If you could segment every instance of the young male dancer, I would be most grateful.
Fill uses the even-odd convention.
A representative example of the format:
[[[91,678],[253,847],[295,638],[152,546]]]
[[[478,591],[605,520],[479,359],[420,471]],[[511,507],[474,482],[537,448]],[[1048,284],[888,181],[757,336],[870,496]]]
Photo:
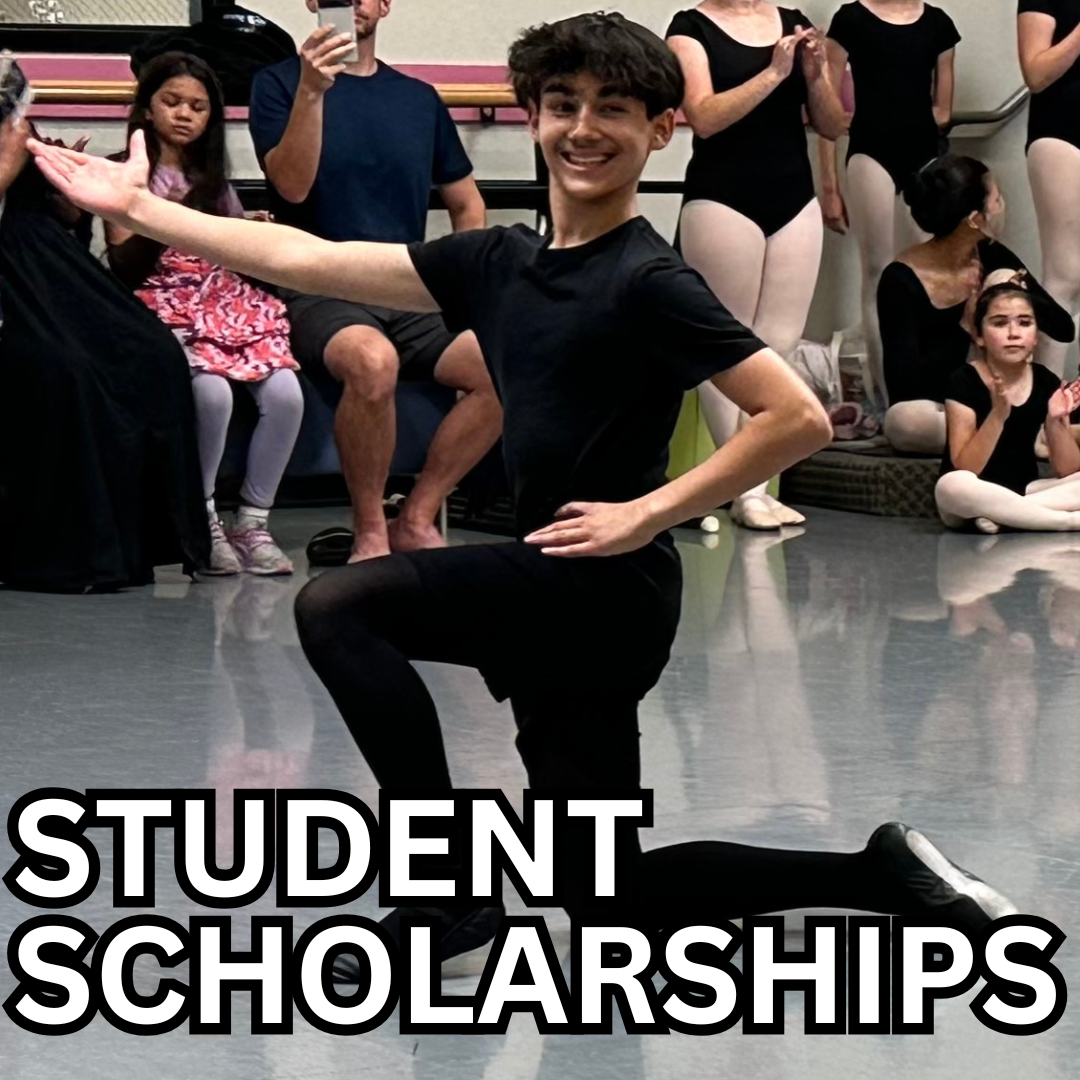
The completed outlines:
[[[296,603],[302,643],[382,787],[446,791],[451,785],[434,703],[410,660],[439,661],[479,668],[497,697],[509,697],[518,727],[518,746],[534,789],[624,793],[640,787],[638,703],[659,679],[680,617],[680,563],[667,529],[728,500],[825,445],[831,432],[820,406],[779,357],[733,320],[707,287],[636,212],[636,188],[647,158],[671,140],[684,83],[675,57],[656,36],[617,15],[590,14],[531,29],[510,50],[511,76],[551,172],[553,233],[546,239],[523,227],[453,235],[426,245],[332,244],[278,227],[200,215],[147,194],[144,156],[137,142],[125,166],[32,143],[43,171],[70,198],[149,236],[242,272],[311,292],[413,310],[442,310],[450,327],[475,329],[505,409],[505,453],[517,506],[519,542],[397,554],[326,575],[307,586]],[[852,854],[776,851],[711,841],[642,851],[634,831],[618,840],[619,904],[656,926],[809,907],[838,907],[890,913],[929,912],[974,926],[1014,910],[1001,895],[954,866],[920,835],[895,822],[877,829],[865,850]],[[752,418],[738,435],[692,472],[665,483],[666,451],[683,393],[708,378]],[[471,948],[496,932],[491,911],[444,908],[442,957]],[[563,902],[573,917],[586,911],[591,874],[587,837],[574,835],[567,856]]]

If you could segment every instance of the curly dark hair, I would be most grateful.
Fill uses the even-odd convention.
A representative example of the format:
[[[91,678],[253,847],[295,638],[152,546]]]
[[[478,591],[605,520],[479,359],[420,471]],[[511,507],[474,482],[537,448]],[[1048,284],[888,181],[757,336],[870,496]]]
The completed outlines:
[[[522,107],[539,104],[544,87],[553,78],[586,72],[617,88],[620,93],[643,102],[650,119],[681,105],[685,92],[685,82],[678,60],[664,42],[652,32],[617,13],[589,13],[525,30],[509,50],[509,78]]]
[[[181,52],[168,52],[153,58],[139,69],[136,96],[129,118],[128,141],[136,130],[144,130],[151,170],[156,168],[161,156],[160,141],[153,127],[151,116],[151,102],[154,95],[172,78],[188,76],[200,82],[206,89],[210,104],[210,114],[205,132],[198,140],[183,150],[183,171],[192,188],[184,200],[185,205],[212,214],[220,213],[223,200],[227,192],[227,167],[225,145],[225,109],[222,89],[215,73],[205,61],[193,55]]]

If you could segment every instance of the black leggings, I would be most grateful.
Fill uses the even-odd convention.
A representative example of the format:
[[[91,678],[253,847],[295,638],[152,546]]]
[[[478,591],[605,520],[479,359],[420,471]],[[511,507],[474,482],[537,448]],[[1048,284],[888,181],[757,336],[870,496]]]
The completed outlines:
[[[644,659],[631,653],[635,640],[656,637],[652,598],[628,566],[616,560],[554,560],[523,544],[499,544],[393,556],[323,575],[301,591],[296,610],[301,642],[311,664],[332,695],[350,731],[381,786],[388,790],[449,790],[451,784],[436,707],[411,660],[442,662],[481,669],[489,678],[506,679],[518,731],[517,745],[533,789],[627,793],[641,786],[637,707],[642,693],[620,689]],[[731,918],[801,908],[830,907],[903,914],[886,872],[869,853],[839,854],[772,850],[720,842],[685,843],[643,852],[634,830],[624,830],[617,849],[620,908],[656,925],[671,925],[673,920]],[[573,916],[588,914],[581,899],[593,877],[590,844],[585,828],[567,844],[563,903]]]

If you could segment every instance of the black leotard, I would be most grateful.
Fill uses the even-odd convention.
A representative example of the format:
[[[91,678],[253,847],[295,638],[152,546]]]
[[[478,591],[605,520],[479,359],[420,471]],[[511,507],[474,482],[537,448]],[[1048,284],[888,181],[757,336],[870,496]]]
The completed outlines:
[[[1029,117],[1028,148],[1037,140],[1043,138],[1056,138],[1080,147],[1080,62],[1077,62],[1057,80],[1045,89],[1032,95]],[[1056,20],[1051,45],[1059,45],[1080,23],[1080,0],[1018,0],[1018,14],[1030,12],[1047,14]]]
[[[981,479],[1023,494],[1028,486],[1040,476],[1035,449],[1036,438],[1046,419],[1050,400],[1061,384],[1059,379],[1041,364],[1032,364],[1033,381],[1030,395],[1023,405],[1013,405],[990,459],[979,475]],[[977,424],[981,427],[991,412],[992,404],[991,392],[974,366],[964,365],[952,375],[947,392],[947,399],[969,407],[975,412]],[[947,446],[942,465],[942,475],[956,470]]]
[[[938,155],[940,134],[933,114],[933,81],[939,57],[953,48],[962,39],[951,18],[939,8],[925,3],[922,16],[911,24],[894,24],[883,20],[857,0],[840,7],[830,27],[828,36],[847,51],[855,87],[856,107],[850,134],[848,161],[854,154],[865,154],[883,166],[893,179],[898,194],[909,177]]]
[[[686,176],[684,202],[707,200],[723,203],[754,221],[768,237],[792,221],[816,197],[803,117],[808,91],[798,56],[791,75],[747,116],[707,139],[694,137],[692,158]],[[765,71],[771,64],[775,46],[747,46],[736,41],[715,22],[698,10],[680,11],[671,22],[666,37],[685,36],[702,43],[708,57],[714,92],[721,93],[737,88]],[[814,23],[798,9],[779,8],[784,36],[793,34],[798,26],[809,28]]]
[[[878,289],[878,309],[883,350],[884,375],[890,404],[913,400],[944,401],[952,374],[966,363],[972,345],[971,337],[961,324],[965,307],[963,303],[947,308],[935,307],[915,271],[905,263],[897,261],[885,268]],[[1075,336],[1075,326],[1069,313],[1059,306],[1028,272],[1026,286],[1036,305],[1040,329],[1056,341],[1071,342]],[[1021,260],[1002,243],[986,240],[979,244],[979,257],[987,275],[999,269],[1026,270]]]

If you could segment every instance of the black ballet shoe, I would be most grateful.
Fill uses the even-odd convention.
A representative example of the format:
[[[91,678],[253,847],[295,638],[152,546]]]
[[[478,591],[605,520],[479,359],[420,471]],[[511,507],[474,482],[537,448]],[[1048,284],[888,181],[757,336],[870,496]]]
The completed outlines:
[[[379,922],[396,944],[400,944],[402,917],[420,915],[440,918],[442,932],[439,944],[440,961],[444,962],[462,954],[482,947],[492,941],[498,931],[505,910],[502,906],[482,908],[397,908]],[[342,953],[335,959],[332,969],[332,981],[336,984],[356,985],[359,979],[359,962],[353,954]]]
[[[1018,909],[1000,892],[951,861],[921,833],[898,821],[881,825],[870,838],[866,851],[881,859],[885,870],[910,902],[911,908],[906,914],[927,914],[943,917],[946,922],[977,932],[998,918],[1018,913]]]

